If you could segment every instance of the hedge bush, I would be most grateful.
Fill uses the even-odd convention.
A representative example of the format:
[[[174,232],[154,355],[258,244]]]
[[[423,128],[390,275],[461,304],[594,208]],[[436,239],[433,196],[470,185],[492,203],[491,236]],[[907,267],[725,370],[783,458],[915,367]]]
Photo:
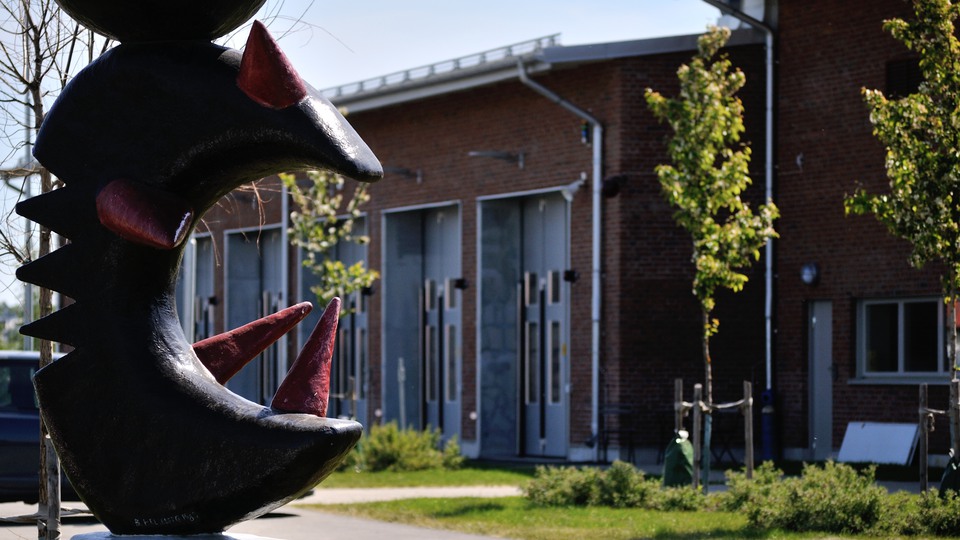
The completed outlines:
[[[754,468],[753,479],[747,479],[745,472],[729,470],[725,472],[727,490],[716,494],[715,499],[715,507],[721,511],[736,512],[741,511],[743,507],[755,499],[769,497],[770,491],[774,489],[784,476],[783,471],[775,467],[773,462],[767,461]]]
[[[847,465],[827,462],[822,465],[804,465],[800,476],[784,478],[782,472],[766,462],[756,469],[753,480],[747,480],[742,472],[727,473],[728,492],[720,494],[719,510],[744,512],[752,526],[758,529],[779,529],[798,532],[809,531],[846,534],[859,533],[890,535],[960,535],[960,497],[955,492],[942,498],[933,490],[918,495],[905,492],[887,494],[886,490],[874,483],[875,467],[869,467],[860,472]]]
[[[456,437],[451,437],[441,449],[441,435],[439,430],[424,430],[400,429],[395,421],[385,424],[372,426],[341,466],[342,469],[353,469],[359,471],[413,471],[433,469],[459,469],[464,462]]]
[[[848,465],[830,462],[820,465],[804,465],[799,477],[787,477],[770,462],[765,462],[755,469],[752,479],[747,479],[744,472],[727,471],[727,490],[708,496],[690,487],[662,489],[658,480],[645,477],[643,472],[624,462],[615,462],[607,470],[591,467],[538,467],[534,478],[524,489],[524,494],[531,504],[538,506],[602,506],[662,510],[743,512],[754,529],[843,534],[869,534],[889,536],[936,535],[943,536],[960,535],[960,495],[953,493],[941,498],[934,490],[919,495],[902,492],[887,494],[885,489],[875,484],[875,467],[869,467],[860,472]]]
[[[589,503],[595,506],[608,506],[617,508],[638,507],[644,507],[652,502],[658,490],[658,481],[646,479],[644,473],[630,464],[620,461],[615,461],[608,470],[594,474],[597,478]]]
[[[595,499],[596,486],[600,471],[593,468],[557,467],[537,466],[535,470],[535,477],[523,489],[525,497],[536,506],[586,506],[591,504]]]
[[[960,535],[960,498],[955,492],[951,492],[942,497],[935,491],[928,491],[918,495],[902,492],[889,495],[884,502],[883,517],[873,532],[890,535],[922,535],[955,536]]]
[[[700,491],[687,487],[661,489],[660,480],[646,478],[643,472],[632,465],[621,461],[615,461],[607,470],[590,467],[536,467],[535,478],[523,488],[525,497],[535,506],[606,506],[620,508],[640,508],[660,510],[676,510],[691,511],[703,508],[705,497]]]
[[[805,465],[800,477],[786,478],[774,484],[762,486],[747,496],[741,507],[752,525],[762,529],[780,529],[794,531],[814,531],[840,533],[861,533],[878,527],[887,494],[885,489],[875,484],[873,466],[859,473],[853,467],[828,461],[823,466]]]

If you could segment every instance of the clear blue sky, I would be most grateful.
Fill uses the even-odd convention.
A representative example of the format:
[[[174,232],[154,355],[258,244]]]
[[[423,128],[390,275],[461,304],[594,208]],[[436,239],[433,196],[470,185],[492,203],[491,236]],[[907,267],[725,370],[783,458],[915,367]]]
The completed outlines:
[[[349,2],[328,0],[268,0],[257,17],[266,23],[303,78],[315,87],[322,89],[400,71],[558,33],[562,45],[612,42],[663,36],[702,33],[709,24],[716,23],[720,12],[700,0],[488,0],[482,2],[457,0],[357,0]],[[0,301],[13,304],[22,294],[22,286],[14,278],[15,263],[11,260],[0,260]],[[0,202],[0,211],[7,215],[16,201],[7,192]],[[242,27],[228,45],[241,47],[248,30]],[[8,153],[0,150],[0,158]]]
[[[719,12],[700,0],[498,0],[467,2],[460,0],[360,0],[352,2],[334,2],[330,0],[269,0],[257,17],[264,19],[304,78],[319,89],[357,81],[558,33],[564,45],[620,41],[670,35],[702,33],[708,24],[716,23]],[[305,21],[284,35],[292,23],[289,17],[300,17]],[[270,17],[279,7],[283,16],[271,21]]]

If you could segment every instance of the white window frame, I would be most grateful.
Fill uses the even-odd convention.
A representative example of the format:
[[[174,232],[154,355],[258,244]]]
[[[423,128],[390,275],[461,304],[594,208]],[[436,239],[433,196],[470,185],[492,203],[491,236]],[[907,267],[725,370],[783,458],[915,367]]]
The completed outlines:
[[[948,374],[946,363],[946,336],[945,305],[942,298],[934,297],[909,297],[905,298],[876,298],[860,300],[857,307],[857,354],[858,376],[862,380],[898,382],[903,381],[914,382],[920,380],[945,381]],[[904,306],[911,303],[935,303],[937,307],[937,363],[938,369],[934,371],[906,371],[904,367]],[[881,372],[867,370],[867,310],[869,306],[895,304],[897,308],[897,371]]]

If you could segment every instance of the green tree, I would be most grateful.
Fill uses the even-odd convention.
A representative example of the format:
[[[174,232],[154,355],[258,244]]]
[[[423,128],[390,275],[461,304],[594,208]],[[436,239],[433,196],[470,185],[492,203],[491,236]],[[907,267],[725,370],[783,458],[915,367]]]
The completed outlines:
[[[711,27],[698,39],[698,52],[688,65],[681,66],[677,73],[680,85],[679,96],[668,99],[652,89],[646,89],[646,102],[659,121],[668,123],[674,132],[668,142],[667,153],[673,165],[661,164],[655,169],[665,197],[676,209],[673,217],[692,237],[692,261],[695,266],[692,292],[699,302],[702,316],[702,351],[705,374],[704,396],[708,412],[713,403],[712,386],[712,364],[709,344],[711,336],[718,331],[719,321],[711,317],[717,289],[724,288],[738,293],[749,280],[742,271],[760,257],[760,250],[768,240],[777,236],[772,223],[780,214],[771,200],[760,206],[755,214],[740,196],[751,183],[749,174],[750,148],[739,140],[744,130],[742,101],[735,95],[747,79],[739,69],[731,69],[731,61],[719,52],[730,37],[728,28]],[[705,436],[705,447],[710,444]]]
[[[948,0],[914,0],[915,19],[910,22],[898,18],[885,21],[882,27],[918,55],[922,81],[915,93],[892,100],[878,90],[863,89],[862,93],[869,108],[873,133],[886,148],[885,164],[890,188],[889,193],[871,194],[860,188],[844,200],[846,214],[872,214],[894,235],[908,241],[913,246],[908,262],[918,268],[931,261],[943,264],[942,290],[948,309],[948,321],[955,321],[955,304],[960,283],[960,42],[957,38],[954,22],[960,9]],[[953,365],[951,379],[957,380],[957,333],[955,324],[948,324],[948,354]],[[951,407],[951,440],[954,450],[960,449],[957,412]]]
[[[331,251],[339,242],[369,243],[369,237],[354,233],[354,222],[361,214],[360,206],[369,200],[366,184],[358,183],[350,197],[344,200],[344,177],[325,171],[310,171],[303,179],[290,174],[281,175],[281,180],[288,190],[296,209],[290,216],[290,231],[292,244],[305,250],[303,265],[319,278],[319,283],[311,288],[321,305],[325,305],[335,296],[345,297],[354,292],[371,286],[379,276],[376,271],[366,268],[363,262],[359,261],[348,267],[342,262],[331,257]]]

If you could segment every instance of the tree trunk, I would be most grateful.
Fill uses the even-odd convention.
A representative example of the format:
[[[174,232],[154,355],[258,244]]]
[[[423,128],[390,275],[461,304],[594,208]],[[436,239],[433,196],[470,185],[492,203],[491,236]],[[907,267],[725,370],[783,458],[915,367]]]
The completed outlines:
[[[710,326],[710,315],[708,311],[703,309],[703,352],[705,372],[704,405],[703,430],[701,459],[702,465],[702,489],[705,494],[708,490],[711,467],[711,454],[710,450],[712,435],[712,368],[709,348]]]
[[[753,478],[754,462],[753,411],[752,383],[748,381],[743,381],[743,387],[744,391],[742,412],[744,417],[744,435],[745,439],[744,462],[746,477],[748,480]]]
[[[703,316],[703,339],[702,348],[705,372],[704,387],[704,401],[709,409],[712,405],[712,365],[709,347],[710,331],[710,314],[706,309],[702,310]]]
[[[692,428],[691,441],[694,452],[692,482],[692,486],[695,491],[700,487],[700,477],[702,453],[701,437],[702,411],[701,405],[702,397],[702,384],[695,384],[694,388],[692,414]]]
[[[947,349],[950,365],[950,379],[952,385],[958,380],[958,361],[957,338],[957,315],[956,311],[957,291],[954,284],[956,277],[951,271],[948,280],[949,284],[947,308],[947,328],[948,344]],[[960,414],[955,397],[951,391],[951,401],[948,408],[951,448],[954,454],[954,459],[960,458],[960,421]]]
[[[928,385],[925,383],[919,385],[919,412],[918,425],[920,434],[918,444],[918,458],[920,485],[920,491],[925,492],[928,488],[928,451],[929,440],[928,403],[927,399],[928,393]]]
[[[55,452],[50,448],[51,442],[45,425],[41,418],[40,426],[41,454],[40,502],[41,506],[39,527],[43,539],[56,540],[60,538],[60,504],[61,494],[59,488],[60,467]],[[52,290],[40,287],[38,320],[52,313]],[[48,340],[40,340],[40,368],[49,365],[53,360],[53,343]],[[51,231],[46,227],[41,227],[38,258],[50,253]],[[47,193],[53,189],[51,174],[43,167],[41,173],[41,193]]]
[[[47,447],[51,442],[45,425],[41,418],[40,425],[40,484],[39,488],[40,516],[38,527],[41,538],[56,540],[60,538],[60,518],[59,463],[54,452]],[[31,89],[34,123],[34,132],[38,133],[45,116],[45,111],[39,85]],[[39,311],[37,320],[52,314],[52,290],[41,287],[39,291]],[[39,232],[38,260],[51,252],[51,229],[41,225]],[[53,344],[50,340],[39,340],[39,367],[43,368],[52,362]],[[48,193],[54,189],[52,175],[46,167],[40,167],[40,194]]]

